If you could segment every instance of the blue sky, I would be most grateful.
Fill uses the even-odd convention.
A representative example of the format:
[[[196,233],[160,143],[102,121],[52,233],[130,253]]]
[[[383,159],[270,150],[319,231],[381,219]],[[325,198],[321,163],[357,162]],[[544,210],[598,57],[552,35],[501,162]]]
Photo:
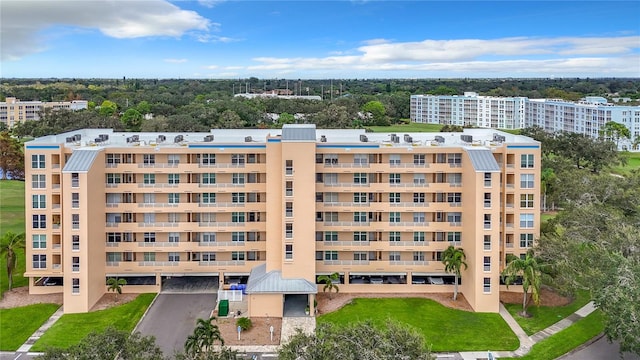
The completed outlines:
[[[253,76],[260,78],[318,79],[335,78],[448,78],[471,77],[640,77],[640,2],[636,1],[316,1],[260,1],[72,0],[3,0],[0,4],[1,54],[0,75],[5,77],[144,78],[242,78]]]

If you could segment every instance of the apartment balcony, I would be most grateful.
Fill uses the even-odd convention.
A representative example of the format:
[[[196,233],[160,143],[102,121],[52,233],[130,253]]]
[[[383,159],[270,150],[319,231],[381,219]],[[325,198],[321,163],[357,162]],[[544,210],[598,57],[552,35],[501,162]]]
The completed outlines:
[[[370,222],[362,222],[336,221],[326,221],[322,224],[326,227],[345,227],[345,226],[349,227],[353,226],[362,227],[368,227],[370,224]]]
[[[391,222],[388,224],[392,227],[425,227],[429,226],[429,222]]]
[[[351,272],[405,272],[409,271],[432,272],[442,272],[443,266],[441,262],[437,261],[413,261],[409,260],[405,261],[373,260],[320,260],[316,262],[316,271],[321,272],[342,272],[346,271]]]
[[[388,206],[392,208],[425,208],[429,207],[429,203],[427,202],[402,202],[398,203],[388,203]]]
[[[185,273],[183,274],[195,273],[225,271],[248,272],[257,265],[263,263],[263,261],[230,260],[226,261],[194,261],[183,260],[179,261],[125,261],[105,262],[109,271],[116,271],[124,274],[129,273],[153,273],[158,272]]]

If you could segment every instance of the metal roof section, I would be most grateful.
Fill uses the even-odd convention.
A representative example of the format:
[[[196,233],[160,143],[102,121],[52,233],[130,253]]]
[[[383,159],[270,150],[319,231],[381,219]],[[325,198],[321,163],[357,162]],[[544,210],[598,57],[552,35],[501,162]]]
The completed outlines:
[[[282,130],[282,141],[309,141],[316,142],[316,128],[314,124],[284,124]]]
[[[88,172],[98,154],[103,149],[78,149],[73,151],[69,159],[65,165],[62,172],[65,173],[84,173]]]
[[[294,294],[317,294],[317,286],[305,279],[296,278],[292,279],[283,279],[282,276],[281,271],[274,271],[266,272],[266,264],[255,266],[251,271],[246,289],[247,294],[273,293]]]
[[[492,151],[488,149],[481,149],[465,148],[465,152],[466,151],[476,172],[500,172],[500,167],[497,162],[493,155]]]

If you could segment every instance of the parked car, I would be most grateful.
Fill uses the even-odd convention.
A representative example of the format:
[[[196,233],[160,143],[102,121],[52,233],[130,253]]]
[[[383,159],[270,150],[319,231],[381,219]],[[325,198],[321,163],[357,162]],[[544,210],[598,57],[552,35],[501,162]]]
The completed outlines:
[[[428,277],[429,283],[435,285],[444,285],[444,281],[442,277]]]
[[[383,278],[381,277],[371,277],[370,279],[370,283],[373,284],[383,284]]]
[[[412,280],[412,284],[426,284],[426,280],[423,278],[413,278]]]

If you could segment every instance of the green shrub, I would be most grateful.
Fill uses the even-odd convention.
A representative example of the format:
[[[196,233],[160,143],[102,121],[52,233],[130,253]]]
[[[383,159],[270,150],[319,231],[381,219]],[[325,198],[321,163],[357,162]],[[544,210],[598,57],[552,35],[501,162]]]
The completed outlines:
[[[246,317],[242,317],[237,319],[236,324],[238,326],[244,331],[246,331],[252,328],[252,320]]]

